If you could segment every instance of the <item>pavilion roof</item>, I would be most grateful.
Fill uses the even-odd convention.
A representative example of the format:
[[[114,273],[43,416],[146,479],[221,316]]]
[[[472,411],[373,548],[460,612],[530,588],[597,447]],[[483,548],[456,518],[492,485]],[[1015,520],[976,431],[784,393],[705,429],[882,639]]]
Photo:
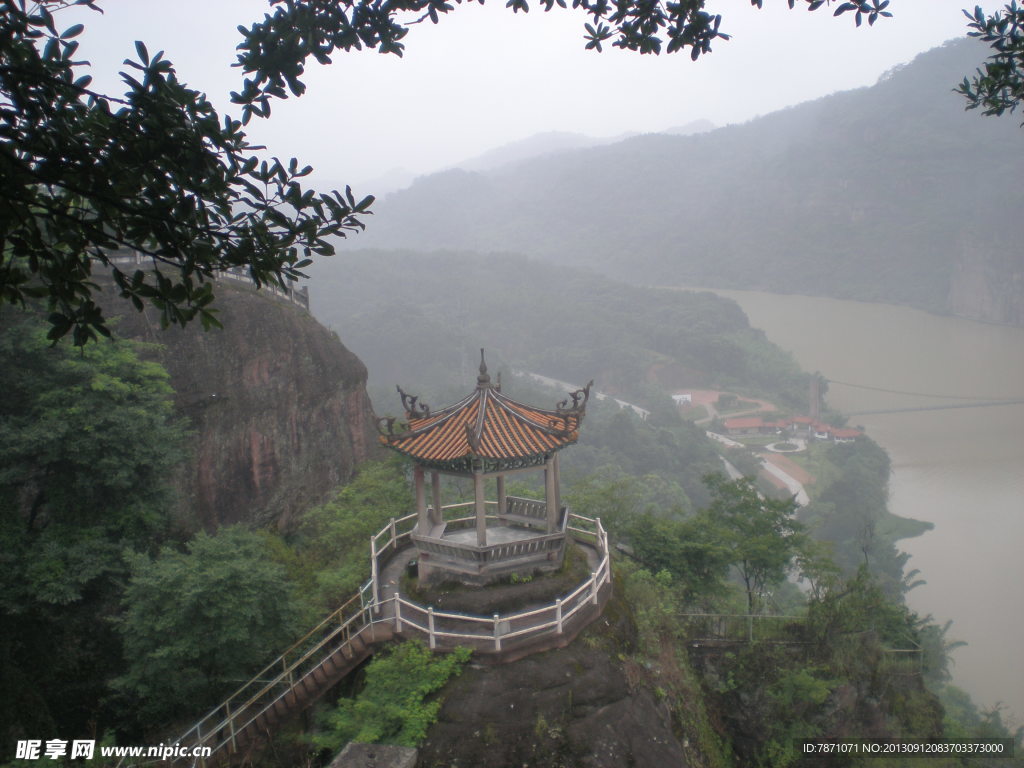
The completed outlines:
[[[470,471],[481,464],[486,472],[541,465],[552,453],[577,441],[591,385],[571,394],[554,409],[543,409],[517,402],[502,393],[499,386],[491,383],[481,349],[481,364],[476,389],[457,403],[435,412],[398,388],[408,421],[403,431],[396,431],[394,420],[382,420],[387,427],[379,439],[383,444],[412,458],[420,464],[448,471]]]

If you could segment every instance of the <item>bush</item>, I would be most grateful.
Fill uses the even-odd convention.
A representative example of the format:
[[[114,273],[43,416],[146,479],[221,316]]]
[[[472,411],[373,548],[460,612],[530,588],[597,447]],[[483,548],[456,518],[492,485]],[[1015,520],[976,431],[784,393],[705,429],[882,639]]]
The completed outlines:
[[[412,641],[395,646],[391,651],[378,654],[367,667],[365,688],[354,698],[341,700],[337,707],[322,717],[322,730],[313,737],[317,746],[337,752],[349,741],[364,743],[384,743],[415,748],[426,735],[427,729],[436,720],[442,701],[436,697],[428,701],[429,696],[442,688],[453,675],[457,675],[470,656],[469,649],[459,648],[447,655],[434,654],[420,642]]]
[[[294,638],[299,616],[291,587],[282,566],[271,561],[269,545],[263,536],[236,525],[213,534],[199,533],[189,544],[187,553],[164,549],[156,560],[137,555],[132,564],[132,576],[124,595],[125,614],[120,623],[129,670],[114,685],[137,700],[139,717],[153,721],[191,715],[215,702],[273,658]]]

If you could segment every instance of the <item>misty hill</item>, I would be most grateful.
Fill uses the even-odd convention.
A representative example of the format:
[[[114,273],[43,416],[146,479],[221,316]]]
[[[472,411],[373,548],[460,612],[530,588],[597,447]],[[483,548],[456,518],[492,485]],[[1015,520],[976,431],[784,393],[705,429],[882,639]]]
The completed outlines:
[[[319,320],[337,331],[351,350],[369,367],[371,392],[387,391],[387,400],[376,405],[383,411],[397,404],[393,387],[415,373],[415,385],[453,386],[460,397],[466,381],[474,380],[481,346],[495,371],[500,363],[581,384],[594,377],[603,391],[626,396],[644,405],[665,397],[663,390],[681,387],[729,387],[766,393],[793,407],[803,407],[808,384],[792,357],[767,340],[762,332],[751,328],[738,304],[713,294],[635,286],[608,279],[589,270],[555,267],[519,256],[458,253],[425,254],[408,251],[357,251],[322,260],[312,268],[311,305]]]
[[[614,142],[622,138],[612,139],[602,139],[572,132],[551,131],[542,133],[486,151],[480,155],[457,164],[460,169],[472,171],[486,171],[510,164],[557,152],[586,148]]]
[[[424,177],[381,203],[365,244],[407,247],[514,251],[561,263],[586,263],[605,272],[640,282],[760,289],[899,303],[993,321],[1024,324],[1024,259],[1018,246],[1024,234],[1024,222],[1018,214],[1024,203],[1024,135],[1014,118],[997,119],[966,112],[951,87],[977,66],[987,48],[965,39],[922,54],[911,63],[886,74],[872,87],[835,94],[738,125],[689,136],[647,134],[610,145],[557,153],[483,172],[452,170]]]
[[[456,164],[456,168],[469,171],[489,171],[508,165],[556,153],[607,145],[619,142],[637,135],[634,131],[614,137],[595,137],[573,132],[550,131],[542,133],[486,151],[480,155]],[[714,124],[704,118],[666,129],[662,133],[680,136],[695,134],[715,129]]]

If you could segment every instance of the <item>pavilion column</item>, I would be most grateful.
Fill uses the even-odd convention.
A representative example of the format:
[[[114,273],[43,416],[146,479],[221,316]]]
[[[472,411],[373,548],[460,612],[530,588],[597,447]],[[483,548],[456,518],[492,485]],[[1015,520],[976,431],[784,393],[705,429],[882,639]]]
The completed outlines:
[[[484,477],[482,471],[473,471],[474,487],[475,507],[477,542],[477,546],[481,547],[486,546],[486,529],[485,508],[484,485]]]
[[[414,468],[414,484],[416,511],[418,516],[417,533],[420,535],[426,535],[430,529],[425,499],[424,476],[424,472],[422,466],[416,465]]]
[[[443,523],[443,514],[441,504],[440,471],[433,471],[431,479],[432,483],[432,499],[433,507],[432,524],[439,525]]]
[[[497,489],[497,495],[498,513],[499,517],[504,517],[507,512],[507,500],[505,486],[505,480],[504,473],[497,475],[496,481]]]
[[[553,457],[553,463],[555,491],[556,520],[561,511],[562,506],[561,502],[560,487],[560,471],[559,454],[555,453]]]
[[[545,480],[545,493],[547,520],[547,532],[552,533],[555,531],[557,518],[556,501],[556,488],[554,463],[553,459],[549,459],[545,466],[544,472]]]

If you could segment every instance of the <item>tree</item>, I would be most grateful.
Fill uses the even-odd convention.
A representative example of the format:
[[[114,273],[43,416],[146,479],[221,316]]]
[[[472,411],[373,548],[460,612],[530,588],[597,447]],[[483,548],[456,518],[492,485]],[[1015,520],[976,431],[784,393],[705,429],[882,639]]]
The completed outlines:
[[[133,558],[131,579],[124,593],[124,616],[119,622],[129,669],[115,684],[137,702],[132,708],[144,719],[157,720],[195,714],[197,709],[212,704],[270,660],[293,639],[299,618],[291,584],[286,580],[284,568],[271,560],[271,550],[264,536],[235,525],[212,535],[201,532],[189,543],[187,553],[165,548],[155,560],[141,554]]]
[[[982,108],[984,115],[1001,115],[1007,112],[1013,113],[1024,98],[1024,9],[1014,0],[1001,10],[987,16],[979,5],[972,12],[964,11],[969,21],[970,35],[989,43],[995,52],[973,78],[965,78],[957,89],[968,101],[968,109]]]
[[[312,168],[299,166],[297,160],[260,162],[236,119],[221,118],[204,95],[179,83],[170,62],[136,42],[138,60],[125,62],[127,92],[119,98],[94,91],[75,56],[81,23],[59,32],[52,10],[76,4],[99,10],[93,0],[0,0],[0,163],[4,181],[0,199],[0,302],[22,304],[29,296],[49,299],[52,340],[71,332],[77,345],[110,333],[102,311],[94,300],[93,270],[108,270],[121,294],[140,310],[146,301],[161,310],[163,324],[184,324],[198,316],[205,327],[216,325],[211,281],[219,270],[244,267],[257,285],[297,280],[310,255],[333,253],[328,237],[363,228],[358,216],[368,212],[373,197],[356,201],[351,192],[316,195],[298,183]],[[130,248],[150,260],[150,269],[129,269],[112,260],[113,249]]]
[[[0,163],[4,180],[0,193],[0,302],[22,304],[32,296],[49,300],[52,340],[71,332],[78,346],[109,332],[103,312],[94,300],[94,272],[110,272],[118,292],[139,310],[148,302],[160,310],[163,323],[184,325],[198,316],[204,327],[217,325],[211,282],[220,269],[244,268],[257,285],[298,280],[311,255],[331,255],[330,238],[361,229],[374,197],[355,198],[350,190],[321,195],[302,188],[300,179],[311,171],[296,160],[260,162],[241,127],[254,116],[269,117],[272,99],[303,93],[302,73],[308,56],[327,64],[335,51],[369,48],[401,56],[410,25],[428,19],[434,23],[454,8],[445,0],[273,0],[276,12],[244,31],[238,62],[247,77],[233,101],[241,106],[242,121],[219,116],[205,96],[179,82],[169,61],[137,42],[137,60],[127,60],[122,77],[128,89],[122,97],[96,92],[75,55],[81,23],[59,32],[53,11],[73,5],[99,10],[96,0],[0,0]],[[600,51],[603,43],[647,54],[688,50],[694,60],[727,34],[719,31],[721,17],[705,11],[706,0],[652,1],[573,0],[573,7],[587,14],[586,47]],[[888,15],[888,0],[854,0],[837,5],[836,15],[852,12],[858,24]],[[146,269],[125,268],[110,255],[117,248],[133,249],[150,263]],[[508,0],[513,11],[529,11],[528,0]],[[829,4],[829,0],[802,0],[810,11]],[[540,0],[548,12],[566,0]]]
[[[408,463],[403,457],[395,456],[387,460],[362,464],[354,479],[340,488],[331,500],[307,512],[297,533],[295,547],[300,565],[297,569],[299,579],[317,600],[332,608],[347,600],[370,576],[369,539],[387,525],[390,519],[405,516],[415,505],[405,473]]]
[[[708,475],[705,480],[712,492],[712,502],[707,512],[709,518],[720,530],[724,545],[729,551],[728,561],[735,567],[746,591],[748,612],[752,613],[768,587],[783,581],[804,541],[803,526],[792,517],[796,505],[793,500],[771,500],[761,496],[752,481],[746,478],[729,482],[723,475]]]
[[[107,618],[116,612],[120,583],[127,571],[122,554],[127,549],[143,550],[165,533],[173,497],[168,484],[183,453],[184,430],[174,417],[167,373],[157,364],[139,360],[136,345],[126,342],[107,343],[79,351],[48,344],[43,322],[28,314],[0,326],[0,538],[0,687],[7,693],[0,704],[0,720],[13,730],[0,732],[0,743],[14,737],[15,732],[56,732],[55,724],[85,733],[86,724],[103,709],[106,680],[120,661],[120,646]]]

